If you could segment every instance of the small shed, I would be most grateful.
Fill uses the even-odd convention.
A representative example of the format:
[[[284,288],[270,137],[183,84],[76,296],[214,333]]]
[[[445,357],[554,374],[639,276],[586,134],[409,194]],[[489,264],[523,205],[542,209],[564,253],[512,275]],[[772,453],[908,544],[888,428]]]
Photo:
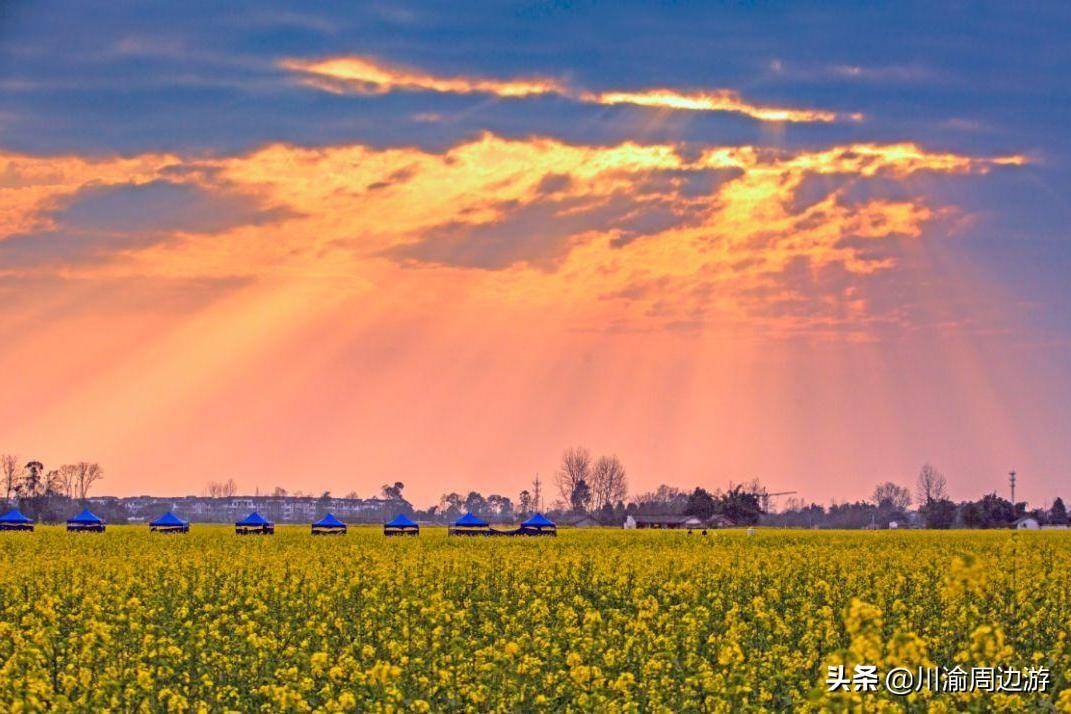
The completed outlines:
[[[490,527],[488,522],[475,516],[470,511],[457,520],[448,530],[448,535],[490,535]]]
[[[557,531],[556,524],[541,514],[536,513],[520,524],[519,535],[540,535],[557,536]]]
[[[347,525],[336,518],[336,517],[329,513],[321,519],[312,524],[311,529],[312,535],[345,535],[347,531]]]
[[[0,516],[0,531],[34,531],[34,521],[23,514],[18,508],[12,508],[6,513]]]
[[[715,514],[705,521],[704,526],[708,528],[731,528],[735,526],[735,523],[727,517],[721,514]]]
[[[1029,516],[1018,518],[1013,524],[1013,528],[1019,530],[1038,530],[1040,526],[1038,521],[1036,518]]]
[[[67,532],[105,532],[105,523],[87,508],[82,510],[82,512],[66,521]]]
[[[561,525],[574,528],[595,528],[601,525],[596,519],[589,515],[584,514],[564,518]]]
[[[419,525],[404,514],[399,514],[383,525],[383,532],[385,536],[403,536],[401,535],[415,536],[419,535]]]
[[[173,512],[169,511],[167,513],[150,522],[149,526],[151,532],[156,532],[169,534],[188,533],[189,529],[189,522],[177,517]]]
[[[241,535],[269,535],[274,534],[274,524],[261,516],[258,512],[254,511],[245,518],[235,523],[236,534]]]

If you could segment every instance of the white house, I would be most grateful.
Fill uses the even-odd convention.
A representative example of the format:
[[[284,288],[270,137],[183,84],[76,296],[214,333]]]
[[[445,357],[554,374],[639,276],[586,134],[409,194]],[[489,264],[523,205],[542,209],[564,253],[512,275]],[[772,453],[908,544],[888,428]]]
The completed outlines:
[[[693,516],[675,515],[628,515],[623,525],[624,529],[687,529],[700,528],[703,524],[701,520]]]
[[[1013,527],[1019,530],[1039,530],[1039,523],[1035,518],[1027,516],[1018,519],[1014,522]]]

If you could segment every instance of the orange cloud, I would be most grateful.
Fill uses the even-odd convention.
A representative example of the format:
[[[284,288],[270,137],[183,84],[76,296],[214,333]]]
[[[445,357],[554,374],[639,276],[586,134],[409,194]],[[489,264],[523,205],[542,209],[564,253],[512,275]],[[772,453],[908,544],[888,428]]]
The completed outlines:
[[[547,138],[508,139],[487,134],[441,151],[348,145],[311,148],[279,144],[232,156],[38,157],[5,153],[0,160],[4,206],[0,234],[0,374],[10,374],[0,408],[0,441],[52,463],[88,456],[107,465],[109,492],[196,492],[190,472],[232,472],[244,491],[274,486],[368,493],[390,474],[401,474],[421,503],[436,497],[442,485],[499,491],[551,466],[558,448],[575,440],[622,452],[639,492],[671,474],[711,479],[709,463],[733,473],[790,473],[815,452],[815,432],[825,454],[844,447],[846,427],[869,449],[890,424],[914,423],[922,409],[860,426],[857,406],[895,409],[908,385],[871,386],[886,362],[920,358],[930,367],[932,346],[895,355],[867,344],[838,361],[814,356],[887,326],[913,328],[918,317],[899,301],[883,307],[874,281],[937,282],[906,274],[901,260],[948,211],[924,195],[905,199],[856,189],[927,174],[980,174],[1023,157],[979,158],[904,145],[860,144],[796,151],[717,145],[695,155],[668,144],[575,145]],[[204,205],[253,209],[257,219],[159,223],[163,239],[108,248],[92,261],[14,265],[4,261],[12,242],[57,241],[73,196],[96,198],[122,186],[155,186],[163,181],[221,201]],[[979,390],[957,354],[951,376],[967,396]],[[802,385],[820,392],[808,414],[793,408]],[[829,343],[791,353],[789,337],[803,334]],[[937,374],[918,401],[925,405],[950,378]],[[815,175],[836,177],[815,196],[805,189]],[[804,470],[833,472],[820,458]],[[768,458],[770,439],[785,446]],[[924,304],[941,317],[939,299]],[[151,206],[138,220],[152,224]]]
[[[737,92],[727,89],[699,92],[682,92],[670,89],[651,89],[636,91],[595,92],[575,91],[560,81],[548,78],[519,78],[504,80],[462,76],[444,77],[417,70],[388,65],[367,57],[347,56],[314,61],[291,59],[281,61],[282,68],[301,74],[305,82],[322,90],[342,94],[348,93],[381,94],[398,90],[416,90],[457,94],[486,94],[506,98],[513,98],[555,94],[586,103],[605,105],[628,105],[687,111],[705,111],[739,113],[764,122],[832,122],[840,119],[861,120],[861,114],[839,115],[835,112],[761,105],[746,101]]]
[[[338,57],[319,61],[285,60],[280,65],[286,69],[303,74],[308,82],[324,90],[341,93],[349,92],[381,94],[397,90],[419,90],[443,93],[467,94],[478,93],[506,97],[521,97],[551,93],[566,94],[566,88],[555,80],[538,78],[503,80],[463,77],[445,77],[389,65],[361,57]]]
[[[757,105],[743,100],[737,91],[725,89],[708,92],[680,92],[668,89],[654,89],[635,92],[618,92],[588,93],[581,96],[583,100],[598,104],[609,105],[625,104],[674,110],[731,112],[738,113],[766,122],[832,122],[838,119],[838,113],[829,111],[798,109]],[[859,121],[863,115],[853,114],[849,118]]]
[[[857,309],[842,316],[846,324],[865,322],[866,291],[843,294],[853,283],[896,266],[895,252],[880,247],[891,237],[917,237],[941,212],[923,199],[890,201],[879,196],[848,202],[839,188],[807,206],[795,205],[806,178],[835,173],[855,182],[879,176],[900,180],[922,171],[948,174],[981,173],[996,165],[1022,162],[1021,156],[986,159],[928,151],[913,144],[841,146],[819,151],[779,152],[750,147],[714,147],[688,159],[673,146],[626,143],[609,147],[573,145],[546,138],[508,140],[489,134],[438,153],[413,148],[375,149],[361,145],[315,148],[274,145],[246,155],[205,159],[150,155],[89,162],[75,157],[44,158],[5,156],[24,179],[3,189],[12,207],[0,231],[0,272],[34,273],[33,265],[5,263],[5,249],[33,241],[32,231],[56,229],[54,208],[89,185],[147,184],[166,178],[169,185],[188,185],[220,200],[202,206],[244,206],[245,220],[201,222],[195,228],[174,220],[169,239],[123,241],[107,260],[65,265],[66,274],[84,277],[227,281],[244,278],[291,284],[330,284],[354,296],[438,283],[447,292],[463,287],[468,302],[505,305],[522,312],[550,314],[568,304],[577,328],[657,329],[668,325],[721,326],[755,320],[757,308],[780,326],[804,325],[816,315],[773,315],[753,299],[779,291],[804,268],[816,277],[805,287],[814,310],[821,311],[852,303]],[[836,285],[826,285],[824,276],[838,276]]]

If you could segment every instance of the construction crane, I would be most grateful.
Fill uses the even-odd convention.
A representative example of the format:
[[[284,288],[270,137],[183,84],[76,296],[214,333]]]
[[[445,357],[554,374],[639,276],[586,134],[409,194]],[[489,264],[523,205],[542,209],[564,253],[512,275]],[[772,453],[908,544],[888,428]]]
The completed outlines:
[[[762,511],[768,513],[769,511],[770,499],[774,497],[797,494],[797,491],[787,491],[770,493],[763,489],[763,490],[754,494],[759,498],[762,509]]]
[[[752,491],[745,491],[746,494],[755,496],[759,501],[762,512],[769,512],[770,499],[774,497],[797,494],[797,491],[768,492],[764,486],[760,490]],[[730,491],[734,489],[734,485],[730,481]]]

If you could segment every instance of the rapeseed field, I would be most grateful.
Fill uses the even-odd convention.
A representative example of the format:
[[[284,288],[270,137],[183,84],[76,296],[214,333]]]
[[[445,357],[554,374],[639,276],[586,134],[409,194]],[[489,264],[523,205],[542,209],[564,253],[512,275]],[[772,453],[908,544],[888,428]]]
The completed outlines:
[[[4,710],[239,711],[579,711],[908,710],[922,711],[1071,709],[1071,533],[955,532],[721,532],[707,537],[676,532],[563,531],[558,538],[447,538],[444,530],[426,529],[419,538],[384,538],[378,529],[354,528],[343,538],[311,538],[306,527],[280,527],[275,537],[236,537],[228,527],[195,525],[188,536],[151,535],[142,527],[109,527],[105,535],[69,534],[56,527],[0,535],[0,705]],[[825,681],[831,665],[893,667],[1046,667],[1052,674],[1045,691],[1023,693],[830,691]]]

